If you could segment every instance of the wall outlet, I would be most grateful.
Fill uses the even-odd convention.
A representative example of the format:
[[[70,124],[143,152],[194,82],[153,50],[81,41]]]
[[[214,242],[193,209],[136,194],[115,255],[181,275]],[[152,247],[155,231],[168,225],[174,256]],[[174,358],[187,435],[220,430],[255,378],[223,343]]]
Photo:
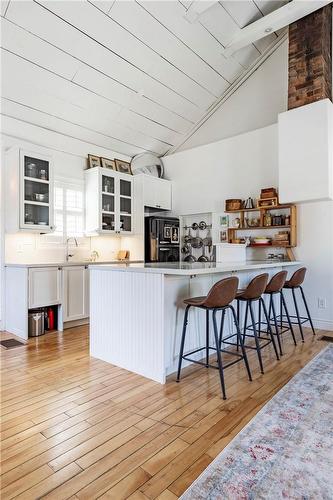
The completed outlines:
[[[318,297],[318,308],[323,309],[325,309],[327,306],[327,302],[325,298]]]

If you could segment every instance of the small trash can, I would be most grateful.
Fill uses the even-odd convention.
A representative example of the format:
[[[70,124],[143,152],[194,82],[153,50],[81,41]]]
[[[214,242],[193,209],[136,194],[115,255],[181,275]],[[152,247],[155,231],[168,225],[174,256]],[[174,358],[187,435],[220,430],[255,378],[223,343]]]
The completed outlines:
[[[33,310],[29,312],[28,317],[28,336],[31,337],[35,337],[43,335],[45,333],[44,320],[44,311],[40,310],[33,311]]]

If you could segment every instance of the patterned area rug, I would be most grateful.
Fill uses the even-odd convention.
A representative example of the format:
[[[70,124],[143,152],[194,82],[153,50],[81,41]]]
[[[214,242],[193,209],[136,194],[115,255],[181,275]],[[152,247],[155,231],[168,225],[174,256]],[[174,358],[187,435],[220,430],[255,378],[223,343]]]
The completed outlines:
[[[333,500],[333,346],[330,345],[301,370],[288,384],[273,397],[208,467],[181,497],[182,500],[210,499],[229,500],[245,499],[258,500],[298,499],[307,500]]]

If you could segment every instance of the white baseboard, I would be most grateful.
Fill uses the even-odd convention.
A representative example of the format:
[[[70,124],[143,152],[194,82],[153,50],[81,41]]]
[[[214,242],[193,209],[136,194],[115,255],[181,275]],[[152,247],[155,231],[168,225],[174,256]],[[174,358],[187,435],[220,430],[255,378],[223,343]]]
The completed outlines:
[[[333,321],[327,320],[323,320],[312,318],[315,329],[322,330],[333,331]],[[308,326],[308,324],[305,324],[305,326]]]
[[[14,327],[13,328],[9,325],[10,326],[6,325],[4,328],[4,331],[9,332],[7,333],[12,334],[24,340],[28,340],[28,338],[25,334],[25,332],[21,330]]]
[[[89,318],[90,317],[78,320],[68,321],[63,323],[63,328],[64,330],[67,329],[74,327],[82,326],[88,324],[89,324]]]

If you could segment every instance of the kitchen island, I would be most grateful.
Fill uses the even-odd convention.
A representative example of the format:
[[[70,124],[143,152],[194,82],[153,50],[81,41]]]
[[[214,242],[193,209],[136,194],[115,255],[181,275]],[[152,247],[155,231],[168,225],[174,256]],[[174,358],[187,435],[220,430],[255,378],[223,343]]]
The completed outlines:
[[[190,297],[206,295],[214,283],[226,277],[234,275],[239,277],[240,287],[245,287],[254,276],[266,271],[270,276],[283,269],[293,272],[301,263],[294,261],[247,261],[249,262],[207,263],[179,263],[95,265],[90,268],[90,355],[161,383],[165,383],[166,376],[176,371],[184,311],[183,299]],[[202,311],[192,309],[190,313],[185,351],[204,345],[205,333],[205,316]],[[231,319],[227,317],[225,335],[232,329]]]

